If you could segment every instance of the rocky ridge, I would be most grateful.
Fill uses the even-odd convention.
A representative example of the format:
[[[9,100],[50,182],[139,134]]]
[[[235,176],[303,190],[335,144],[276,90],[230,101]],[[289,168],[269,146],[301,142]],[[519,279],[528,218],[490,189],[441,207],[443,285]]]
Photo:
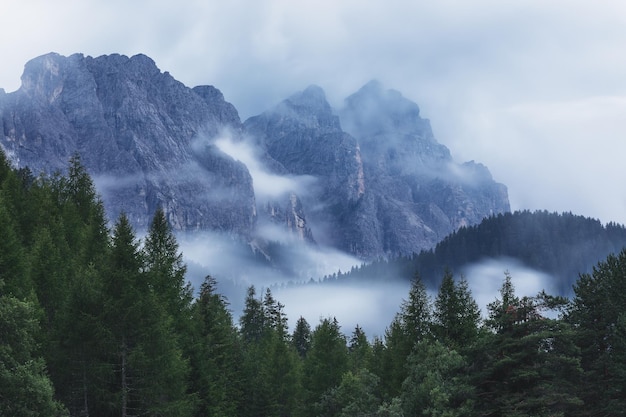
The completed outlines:
[[[19,91],[11,93],[0,92],[0,146],[17,167],[28,166],[34,173],[64,171],[72,154],[78,153],[94,180],[112,220],[124,211],[139,230],[146,227],[155,208],[162,205],[172,226],[179,231],[218,231],[253,244],[255,250],[264,251],[262,242],[273,238],[261,235],[267,224],[278,226],[292,241],[333,247],[365,259],[410,253],[429,248],[458,227],[479,222],[488,215],[509,211],[506,187],[495,182],[485,166],[473,162],[458,164],[453,161],[447,148],[435,140],[427,119],[420,118],[419,107],[396,91],[386,89],[373,81],[348,98],[343,109],[333,110],[320,87],[312,86],[290,97],[275,107],[242,123],[234,106],[226,101],[220,91],[210,86],[186,87],[145,56],[108,55],[95,58],[78,54],[67,57],[50,53],[27,62]],[[269,197],[255,192],[255,171],[236,156],[222,151],[215,141],[226,136],[232,141],[254,148],[263,169],[280,179],[308,178],[305,186],[293,180],[294,188]]]

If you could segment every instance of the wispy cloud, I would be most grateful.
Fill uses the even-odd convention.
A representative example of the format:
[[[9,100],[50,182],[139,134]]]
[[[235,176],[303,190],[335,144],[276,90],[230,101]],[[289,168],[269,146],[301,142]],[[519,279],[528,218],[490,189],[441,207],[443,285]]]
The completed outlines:
[[[315,178],[311,176],[278,175],[271,172],[265,167],[261,161],[260,150],[245,140],[234,141],[229,135],[225,134],[215,140],[215,144],[220,150],[234,159],[240,161],[245,164],[253,179],[255,194],[260,201],[265,201],[281,197],[285,197],[288,193],[294,192],[302,195],[306,194],[311,185],[315,182]]]

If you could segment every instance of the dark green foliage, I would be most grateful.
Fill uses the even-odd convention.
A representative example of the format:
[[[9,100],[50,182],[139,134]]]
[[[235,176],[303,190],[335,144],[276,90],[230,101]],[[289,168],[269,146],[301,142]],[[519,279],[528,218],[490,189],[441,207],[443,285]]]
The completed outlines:
[[[403,384],[401,398],[405,415],[410,416],[472,416],[475,399],[473,388],[470,383],[467,368],[466,360],[456,351],[447,347],[438,341],[424,341],[417,344],[407,361],[408,375]]]
[[[626,344],[624,340],[624,316],[626,309],[626,249],[615,255],[611,255],[595,267],[592,274],[582,274],[574,288],[575,293],[570,310],[567,315],[567,321],[573,324],[578,329],[576,341],[581,350],[583,368],[585,372],[585,386],[583,398],[587,410],[602,410],[610,414],[620,410],[616,415],[621,415],[626,408],[626,381],[624,377]]]
[[[213,277],[207,276],[201,286],[199,295],[192,309],[192,344],[189,348],[191,360],[191,388],[197,395],[199,402],[196,415],[203,416],[237,416],[241,402],[242,390],[241,369],[242,353],[237,332],[234,327],[231,314],[227,309],[227,301],[215,291],[217,283]]]
[[[236,328],[226,299],[216,292],[216,280],[207,275],[195,300],[185,278],[186,268],[164,211],[158,208],[144,243],[137,239],[127,218],[121,215],[110,234],[101,201],[77,155],[69,162],[68,175],[33,178],[27,169],[13,171],[0,151],[0,415],[147,416],[362,416],[395,417],[412,415],[553,416],[624,415],[626,387],[626,251],[608,257],[589,273],[583,273],[575,284],[573,302],[541,293],[534,297],[518,297],[507,273],[498,298],[488,306],[488,316],[481,327],[477,307],[463,278],[457,280],[440,265],[458,266],[480,255],[519,254],[529,265],[541,268],[579,268],[586,259],[623,242],[624,228],[613,223],[603,227],[597,222],[575,216],[525,212],[497,216],[476,227],[460,230],[433,251],[395,261],[380,260],[372,265],[382,279],[411,274],[416,278],[383,338],[369,340],[358,325],[347,339],[336,319],[322,319],[314,331],[301,316],[290,334],[284,307],[267,288],[258,299],[254,287],[248,289],[243,313]],[[364,268],[354,268],[349,274],[334,274],[334,280],[354,279]],[[432,303],[425,288],[440,284],[436,299]],[[415,270],[440,274],[423,281]],[[554,311],[567,312],[557,319]],[[575,245],[588,237],[589,244]]]
[[[516,296],[510,277],[507,273],[500,292],[501,298],[490,304],[488,324],[494,331],[483,335],[475,348],[473,380],[478,392],[479,403],[477,407],[486,415],[538,416],[571,415],[583,404],[578,395],[579,384],[582,376],[579,352],[574,343],[574,329],[568,324],[541,316],[541,309],[554,307],[554,299],[541,294],[534,298]]]
[[[579,273],[591,273],[593,266],[610,254],[620,252],[626,245],[626,227],[612,222],[603,226],[599,220],[566,213],[552,213],[545,211],[526,211],[503,213],[484,219],[480,224],[462,228],[443,239],[434,249],[392,260],[382,259],[357,268],[341,276],[341,282],[363,282],[369,280],[410,280],[418,271],[429,289],[436,289],[447,268],[458,272],[463,266],[481,261],[486,258],[514,258],[528,267],[548,273],[555,278],[554,285],[560,295],[570,296],[572,287]]]
[[[292,335],[292,343],[301,358],[306,357],[311,345],[311,329],[309,323],[301,316],[296,323],[294,331]]]
[[[377,386],[379,382],[378,378],[366,369],[362,368],[355,371],[348,371],[342,375],[340,383],[323,394],[320,400],[315,407],[319,416],[332,417],[373,416],[376,414],[381,404],[380,399],[376,396]]]
[[[389,401],[393,398],[399,396],[402,388],[402,384],[407,376],[406,362],[415,345],[432,337],[432,307],[430,298],[426,292],[426,288],[419,275],[416,275],[409,290],[408,299],[403,301],[400,311],[385,332],[385,347],[382,353],[382,368],[377,375],[381,379],[382,397],[385,401]]]
[[[36,341],[37,334],[40,330],[38,322],[36,309],[32,303],[21,301],[11,295],[0,295],[0,351],[0,415],[17,417],[26,416],[57,416],[68,415],[63,406],[54,399],[54,388],[46,372],[44,360],[36,354],[38,349]],[[0,281],[0,292],[3,285]]]
[[[435,337],[445,345],[457,349],[473,344],[477,338],[480,320],[480,310],[475,300],[473,299],[467,283],[464,278],[456,283],[450,271],[446,271],[436,298],[435,303],[433,330]]]
[[[130,414],[130,410],[144,410],[154,414],[177,415],[189,415],[193,409],[192,400],[186,396],[186,380],[188,372],[188,364],[183,358],[167,307],[153,289],[155,283],[151,282],[152,275],[144,271],[143,257],[133,231],[126,217],[122,214],[115,226],[112,239],[112,246],[103,286],[104,300],[102,320],[110,336],[107,359],[111,374],[109,398],[112,412],[116,410],[124,415]]]
[[[245,307],[242,315],[239,319],[242,337],[245,343],[259,342],[264,335],[265,327],[265,316],[262,302],[256,298],[256,290],[254,286],[250,286],[247,291],[245,302]]]
[[[348,349],[349,357],[349,367],[354,373],[361,369],[368,369],[373,357],[372,348],[363,329],[358,324],[355,328],[349,341]]]
[[[28,296],[32,288],[32,284],[28,273],[25,251],[17,233],[17,225],[8,208],[5,198],[0,193],[0,280],[4,281],[4,292],[15,296],[21,298]]]
[[[305,416],[317,415],[310,405],[320,402],[323,394],[340,384],[343,375],[348,369],[348,352],[345,336],[341,333],[339,324],[336,319],[324,318],[312,332],[311,347],[304,361],[303,368],[302,384],[304,399],[302,406],[306,408],[300,412]]]

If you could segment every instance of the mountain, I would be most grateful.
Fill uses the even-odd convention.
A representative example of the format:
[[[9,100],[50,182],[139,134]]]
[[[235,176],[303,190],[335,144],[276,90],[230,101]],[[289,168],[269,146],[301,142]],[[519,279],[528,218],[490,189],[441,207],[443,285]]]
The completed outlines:
[[[502,260],[503,273],[507,264],[513,266],[520,265],[551,276],[549,285],[564,296],[571,296],[572,287],[581,273],[592,273],[595,266],[610,255],[620,253],[626,245],[626,227],[613,223],[603,225],[599,220],[569,213],[552,213],[545,211],[526,211],[499,214],[485,219],[479,224],[461,228],[438,243],[433,249],[409,256],[375,262],[356,268],[340,277],[340,281],[410,280],[417,272],[431,289],[436,289],[447,268],[458,275],[464,273],[469,267],[491,260]]]
[[[324,231],[318,236],[333,246],[365,259],[411,253],[430,248],[446,236],[460,227],[479,223],[484,217],[510,211],[506,186],[494,181],[486,167],[472,162],[458,164],[453,161],[447,148],[435,140],[428,120],[420,118],[418,106],[394,90],[386,90],[374,80],[346,99],[346,106],[337,113],[332,109],[320,87],[312,86],[280,103],[277,107],[243,122],[245,131],[281,169],[294,175],[309,175],[318,179],[316,187],[302,196],[311,228]]]
[[[25,66],[20,89],[10,94],[0,90],[0,146],[16,167],[28,167],[34,174],[64,172],[71,156],[77,153],[93,178],[111,220],[124,211],[138,230],[145,230],[156,208],[161,205],[174,229],[183,232],[204,231],[219,232],[246,244],[268,260],[276,249],[275,240],[312,246],[329,247],[366,259],[407,254],[430,248],[458,227],[479,223],[482,218],[509,210],[506,187],[494,181],[485,166],[472,162],[460,164],[453,161],[447,148],[435,140],[428,121],[420,117],[418,106],[396,91],[384,89],[378,82],[371,82],[347,99],[343,109],[332,109],[321,87],[312,86],[295,94],[273,108],[242,123],[235,107],[226,101],[220,91],[211,86],[187,87],[159,69],[147,55],[125,56],[113,54],[95,58],[78,54],[66,57],[53,53],[30,60]],[[224,148],[225,141],[236,147],[250,149],[253,160]]]
[[[110,217],[115,219],[123,210],[137,227],[144,230],[158,204],[163,207],[171,224],[178,230],[214,229],[245,236],[250,234],[255,222],[255,203],[251,177],[245,166],[219,151],[210,141],[225,127],[237,132],[242,128],[235,108],[225,101],[221,93],[213,87],[188,88],[165,73],[161,73],[151,59],[143,55],[129,57],[114,55],[91,58],[78,54],[66,57],[53,53],[31,60],[25,67],[20,90],[0,97],[0,109],[3,129],[0,142],[9,158],[18,166],[28,166],[34,173],[64,171],[71,155],[77,152],[93,177]]]

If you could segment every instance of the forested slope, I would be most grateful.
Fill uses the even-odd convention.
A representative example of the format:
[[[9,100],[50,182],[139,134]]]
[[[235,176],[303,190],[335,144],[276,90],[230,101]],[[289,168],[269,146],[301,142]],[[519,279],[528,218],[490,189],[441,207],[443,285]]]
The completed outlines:
[[[26,170],[13,170],[0,152],[0,416],[281,416],[311,417],[318,416],[565,416],[620,415],[626,407],[626,251],[607,259],[577,281],[573,300],[538,293],[536,297],[517,297],[509,276],[504,277],[499,297],[488,306],[487,319],[483,321],[466,281],[444,273],[434,299],[428,296],[424,282],[416,275],[406,298],[383,336],[370,339],[358,325],[348,338],[335,318],[323,318],[313,326],[300,317],[291,332],[283,307],[269,289],[258,295],[252,285],[247,292],[243,314],[236,321],[228,308],[228,301],[216,291],[216,279],[207,275],[195,296],[185,281],[186,266],[162,210],[157,210],[145,239],[139,240],[123,213],[109,231],[105,214],[92,182],[77,156],[71,159],[67,176],[35,178]],[[564,313],[555,320],[544,315],[547,309]]]
[[[572,286],[576,281],[580,273],[590,273],[595,265],[610,254],[619,253],[626,245],[626,228],[622,225],[611,223],[604,225],[598,220],[570,213],[553,213],[545,211],[518,211],[489,217],[477,225],[461,228],[438,243],[434,249],[410,256],[374,262],[341,275],[340,280],[410,279],[418,272],[429,287],[436,288],[445,270],[449,269],[460,275],[467,266],[488,259],[513,259],[533,269],[547,273],[555,280],[553,288],[558,288],[561,295],[571,295]]]

